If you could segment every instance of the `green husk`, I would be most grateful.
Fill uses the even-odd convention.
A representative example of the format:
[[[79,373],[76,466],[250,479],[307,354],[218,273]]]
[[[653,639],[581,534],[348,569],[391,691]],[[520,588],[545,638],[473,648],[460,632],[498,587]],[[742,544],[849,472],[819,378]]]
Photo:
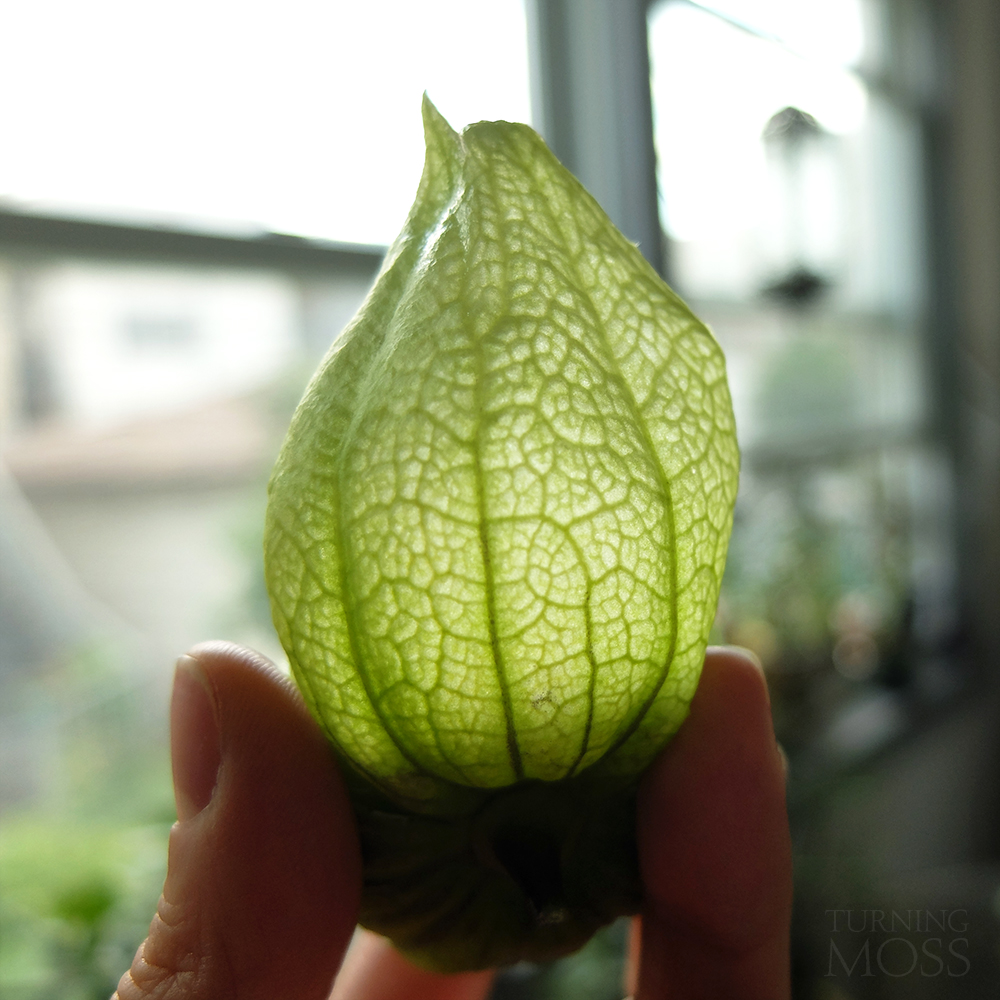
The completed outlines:
[[[696,687],[722,575],[740,464],[723,356],[714,339],[527,126],[485,121],[456,134],[425,98],[426,163],[416,202],[360,312],[332,346],[296,412],[270,483],[265,545],[267,579],[276,627],[304,696],[344,764],[361,830],[366,871],[362,923],[387,935],[421,964],[452,971],[554,956],[578,947],[603,923],[636,909],[641,896],[634,847],[633,794],[640,774],[680,725]]]

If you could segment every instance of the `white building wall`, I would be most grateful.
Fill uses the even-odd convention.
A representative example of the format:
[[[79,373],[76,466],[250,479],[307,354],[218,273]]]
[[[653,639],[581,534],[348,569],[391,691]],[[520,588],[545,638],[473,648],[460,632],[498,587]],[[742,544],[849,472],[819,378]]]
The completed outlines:
[[[276,275],[67,262],[40,274],[33,294],[34,321],[49,344],[48,359],[61,422],[93,428],[126,422],[132,419],[181,412],[207,401],[246,393],[268,382],[287,364],[297,348],[298,292],[292,280]]]

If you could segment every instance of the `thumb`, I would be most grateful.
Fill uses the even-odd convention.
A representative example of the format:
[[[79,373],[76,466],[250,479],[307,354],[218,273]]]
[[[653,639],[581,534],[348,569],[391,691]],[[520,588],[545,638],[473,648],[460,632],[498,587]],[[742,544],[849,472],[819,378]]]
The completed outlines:
[[[351,812],[332,754],[294,689],[259,655],[224,643],[201,646],[178,661],[171,710],[171,742],[178,821],[171,831],[167,877],[151,930],[112,1000],[219,1000],[289,996],[309,1000],[326,998],[356,922],[361,880],[359,851]]]

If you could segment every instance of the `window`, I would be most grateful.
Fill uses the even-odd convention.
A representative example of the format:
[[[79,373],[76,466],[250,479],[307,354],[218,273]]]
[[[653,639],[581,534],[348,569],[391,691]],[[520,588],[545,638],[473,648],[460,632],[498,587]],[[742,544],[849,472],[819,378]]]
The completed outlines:
[[[742,483],[718,624],[718,638],[755,649],[771,673],[781,738],[792,753],[807,747],[846,759],[897,736],[911,695],[940,698],[960,682],[957,666],[940,658],[954,635],[954,547],[950,532],[950,471],[932,437],[925,349],[927,298],[922,127],[913,90],[889,84],[883,5],[842,0],[806,5],[667,2],[650,9],[649,36],[661,213],[672,282],[714,330],[726,351],[743,455]]]
[[[481,118],[529,119],[525,18],[520,0],[392,2],[376,4],[186,2],[163,4],[45,0],[3,8],[0,89],[4,152],[0,160],[0,756],[0,995],[24,999],[110,995],[146,931],[162,883],[166,837],[173,815],[166,728],[172,660],[193,643],[218,634],[255,646],[279,659],[260,571],[265,482],[291,412],[318,358],[357,308],[412,202],[424,156],[419,104],[424,89],[457,127]]]
[[[530,119],[524,13],[519,0],[347,3],[288,0],[279,12],[269,3],[222,0],[134,4],[124,0],[96,0],[84,6],[65,0],[5,6],[0,24],[9,44],[0,67],[0,110],[4,124],[4,154],[0,168],[0,198],[22,208],[246,233],[268,230],[367,244],[387,244],[401,227],[419,177],[423,154],[419,107],[425,88],[455,127],[484,118]]]

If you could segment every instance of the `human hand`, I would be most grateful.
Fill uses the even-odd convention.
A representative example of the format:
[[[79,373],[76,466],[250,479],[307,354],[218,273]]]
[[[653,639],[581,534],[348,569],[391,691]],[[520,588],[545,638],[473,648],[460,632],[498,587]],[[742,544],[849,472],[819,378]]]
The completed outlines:
[[[355,929],[361,888],[361,862],[350,806],[329,748],[295,690],[263,657],[235,646],[215,643],[198,647],[178,663],[171,713],[171,738],[178,821],[171,832],[167,879],[150,932],[112,1000],[327,1000],[345,1000],[482,1000],[490,991],[492,972],[444,976],[415,968],[381,938],[362,932],[343,959]],[[763,676],[742,652],[710,649],[688,721],[645,776],[639,794],[639,850],[646,897],[640,932],[634,935],[630,978],[637,1000],[738,997],[742,1000],[781,1000],[789,996],[788,943],[791,896],[790,847],[784,801],[783,763],[774,739]]]

